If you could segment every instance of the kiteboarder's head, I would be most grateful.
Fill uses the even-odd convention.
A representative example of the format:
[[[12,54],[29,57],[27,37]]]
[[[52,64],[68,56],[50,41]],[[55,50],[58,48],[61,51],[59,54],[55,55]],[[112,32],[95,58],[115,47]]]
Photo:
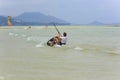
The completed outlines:
[[[67,35],[66,31],[65,33],[64,31],[63,36],[65,36],[66,38]]]

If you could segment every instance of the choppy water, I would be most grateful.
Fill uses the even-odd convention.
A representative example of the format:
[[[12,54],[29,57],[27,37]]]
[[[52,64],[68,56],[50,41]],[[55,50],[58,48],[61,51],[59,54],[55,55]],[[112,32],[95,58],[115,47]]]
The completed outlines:
[[[68,27],[61,26],[63,27],[58,26],[59,31],[61,32],[65,32],[64,31],[68,33],[68,40],[67,45],[60,47],[61,48],[55,47],[50,47],[46,45],[46,42],[53,36],[57,35],[57,33],[54,27],[45,27],[35,28],[35,27],[28,30],[25,27],[21,28],[3,29],[2,27],[0,30],[0,80],[120,80],[120,27],[101,26],[97,27],[96,26],[92,27],[86,26],[83,27],[79,26],[66,26]]]

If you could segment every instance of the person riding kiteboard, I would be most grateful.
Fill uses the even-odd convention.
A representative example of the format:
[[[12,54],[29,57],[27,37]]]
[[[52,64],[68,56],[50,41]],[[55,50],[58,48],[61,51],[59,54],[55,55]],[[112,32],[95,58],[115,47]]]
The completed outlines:
[[[66,45],[67,39],[67,33],[65,31],[62,36],[56,26],[55,27],[58,33],[58,36],[56,36],[52,38],[49,40],[48,39],[47,45],[52,47],[53,46],[56,44],[57,45],[61,45],[59,46]]]

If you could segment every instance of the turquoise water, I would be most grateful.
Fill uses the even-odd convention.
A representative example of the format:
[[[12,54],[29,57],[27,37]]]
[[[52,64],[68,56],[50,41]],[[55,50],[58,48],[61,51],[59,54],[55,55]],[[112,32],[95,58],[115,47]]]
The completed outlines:
[[[56,35],[57,35],[57,33],[54,27],[46,27],[42,26],[44,27],[33,27],[30,29],[26,29],[26,27],[18,28],[15,27],[11,29],[5,29],[1,28],[0,31],[0,61],[0,80],[119,80],[120,78],[120,28],[118,27],[104,26],[81,26],[66,26],[68,27],[61,26],[57,26],[61,33],[64,32],[64,31],[68,33],[68,40],[67,45],[60,47],[61,48],[55,47],[50,47],[46,45],[46,42],[52,37]]]

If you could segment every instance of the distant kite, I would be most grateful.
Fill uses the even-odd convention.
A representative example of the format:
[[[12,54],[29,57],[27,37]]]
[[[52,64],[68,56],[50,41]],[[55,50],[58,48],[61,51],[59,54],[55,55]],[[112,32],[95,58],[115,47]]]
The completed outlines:
[[[7,23],[8,21],[8,26],[12,26],[11,20],[11,16],[8,16]]]

